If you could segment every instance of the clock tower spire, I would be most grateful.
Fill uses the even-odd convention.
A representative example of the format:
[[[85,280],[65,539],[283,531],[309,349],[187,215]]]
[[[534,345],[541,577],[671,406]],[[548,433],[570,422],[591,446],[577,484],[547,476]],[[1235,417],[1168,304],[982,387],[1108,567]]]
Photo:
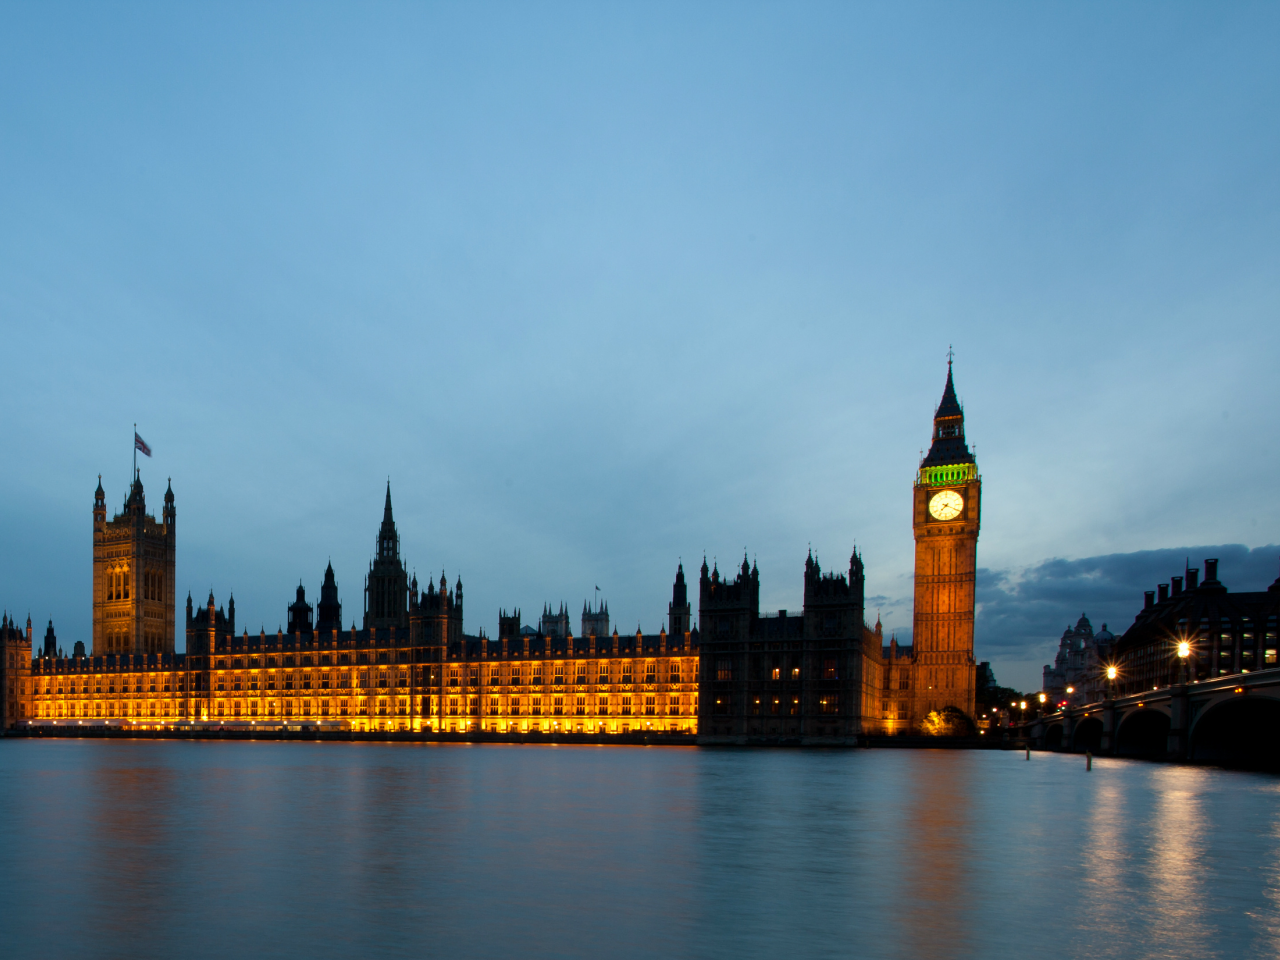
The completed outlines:
[[[913,526],[916,545],[913,631],[914,681],[912,720],[918,725],[931,712],[954,706],[972,719],[974,711],[975,662],[973,657],[976,551],[980,520],[981,481],[976,461],[965,440],[964,411],[957,399],[949,357],[947,378],[941,402],[935,411],[932,442],[927,455],[921,460],[913,492]]]

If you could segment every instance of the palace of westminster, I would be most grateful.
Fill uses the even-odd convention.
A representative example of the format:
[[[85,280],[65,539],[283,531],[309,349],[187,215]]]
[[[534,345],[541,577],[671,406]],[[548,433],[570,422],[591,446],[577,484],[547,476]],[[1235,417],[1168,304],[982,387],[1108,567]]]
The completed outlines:
[[[811,555],[805,562],[803,611],[759,612],[759,571],[745,560],[731,576],[700,566],[696,623],[682,566],[676,570],[666,627],[656,634],[621,635],[610,627],[607,606],[585,605],[576,636],[566,607],[544,608],[537,627],[523,624],[519,610],[500,613],[497,638],[464,633],[462,582],[428,582],[423,590],[403,564],[388,486],[376,549],[365,583],[363,625],[344,629],[334,570],[328,566],[314,607],[300,585],[288,610],[287,631],[237,633],[234,599],[219,607],[212,592],[202,606],[186,599],[185,652],[176,652],[176,509],[170,485],[159,521],[147,512],[142,481],[136,471],[122,511],[109,520],[101,481],[93,503],[93,618],[91,649],[78,641],[69,656],[60,652],[51,622],[41,643],[6,613],[0,621],[0,712],[4,728],[67,725],[196,731],[204,729],[410,731],[422,734],[583,734],[602,738],[648,731],[685,734],[701,743],[855,743],[860,735],[915,731],[930,713],[951,707],[974,714],[974,591],[981,483],[949,368],[928,454],[922,459],[913,488],[912,517],[916,546],[912,645],[885,644],[881,628],[864,622],[863,561],[855,551],[846,570],[825,573]]]

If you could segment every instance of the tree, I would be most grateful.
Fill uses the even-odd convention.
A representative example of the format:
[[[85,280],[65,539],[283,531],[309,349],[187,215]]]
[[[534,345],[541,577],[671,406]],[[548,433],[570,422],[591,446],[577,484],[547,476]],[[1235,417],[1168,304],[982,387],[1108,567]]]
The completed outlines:
[[[932,711],[921,721],[921,726],[924,733],[931,736],[973,736],[975,732],[973,723],[958,707],[948,705],[940,711]]]

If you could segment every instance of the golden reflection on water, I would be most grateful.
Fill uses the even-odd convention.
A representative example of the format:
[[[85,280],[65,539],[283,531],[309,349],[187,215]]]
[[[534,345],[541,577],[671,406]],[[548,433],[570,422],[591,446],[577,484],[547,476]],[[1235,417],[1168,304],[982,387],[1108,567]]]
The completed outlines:
[[[168,909],[168,881],[175,844],[170,830],[172,809],[177,802],[174,770],[162,766],[102,763],[91,766],[92,823],[97,842],[87,845],[88,857],[84,873],[91,907],[104,925],[112,929],[116,936],[125,937]]]
[[[970,842],[972,831],[971,765],[965,764],[957,752],[939,751],[920,754],[903,832],[903,905],[906,915],[901,918],[906,944],[905,956],[926,958],[967,955],[973,938],[970,926],[970,891],[973,878],[969,869],[974,858]]]

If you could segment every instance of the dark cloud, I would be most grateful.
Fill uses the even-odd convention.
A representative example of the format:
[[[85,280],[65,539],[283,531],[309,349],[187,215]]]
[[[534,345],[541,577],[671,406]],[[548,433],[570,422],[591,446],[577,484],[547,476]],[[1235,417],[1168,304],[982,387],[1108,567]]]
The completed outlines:
[[[979,569],[977,581],[976,653],[984,660],[1032,660],[1038,651],[1053,651],[1065,627],[1073,626],[1082,613],[1087,613],[1096,631],[1105,623],[1118,635],[1126,630],[1143,604],[1143,592],[1182,574],[1186,563],[1203,571],[1205,558],[1219,558],[1219,578],[1231,591],[1264,591],[1277,577],[1280,547],[1273,545],[1255,548],[1236,545],[1200,546],[1106,555],[1073,560],[1051,559],[1022,571]]]

